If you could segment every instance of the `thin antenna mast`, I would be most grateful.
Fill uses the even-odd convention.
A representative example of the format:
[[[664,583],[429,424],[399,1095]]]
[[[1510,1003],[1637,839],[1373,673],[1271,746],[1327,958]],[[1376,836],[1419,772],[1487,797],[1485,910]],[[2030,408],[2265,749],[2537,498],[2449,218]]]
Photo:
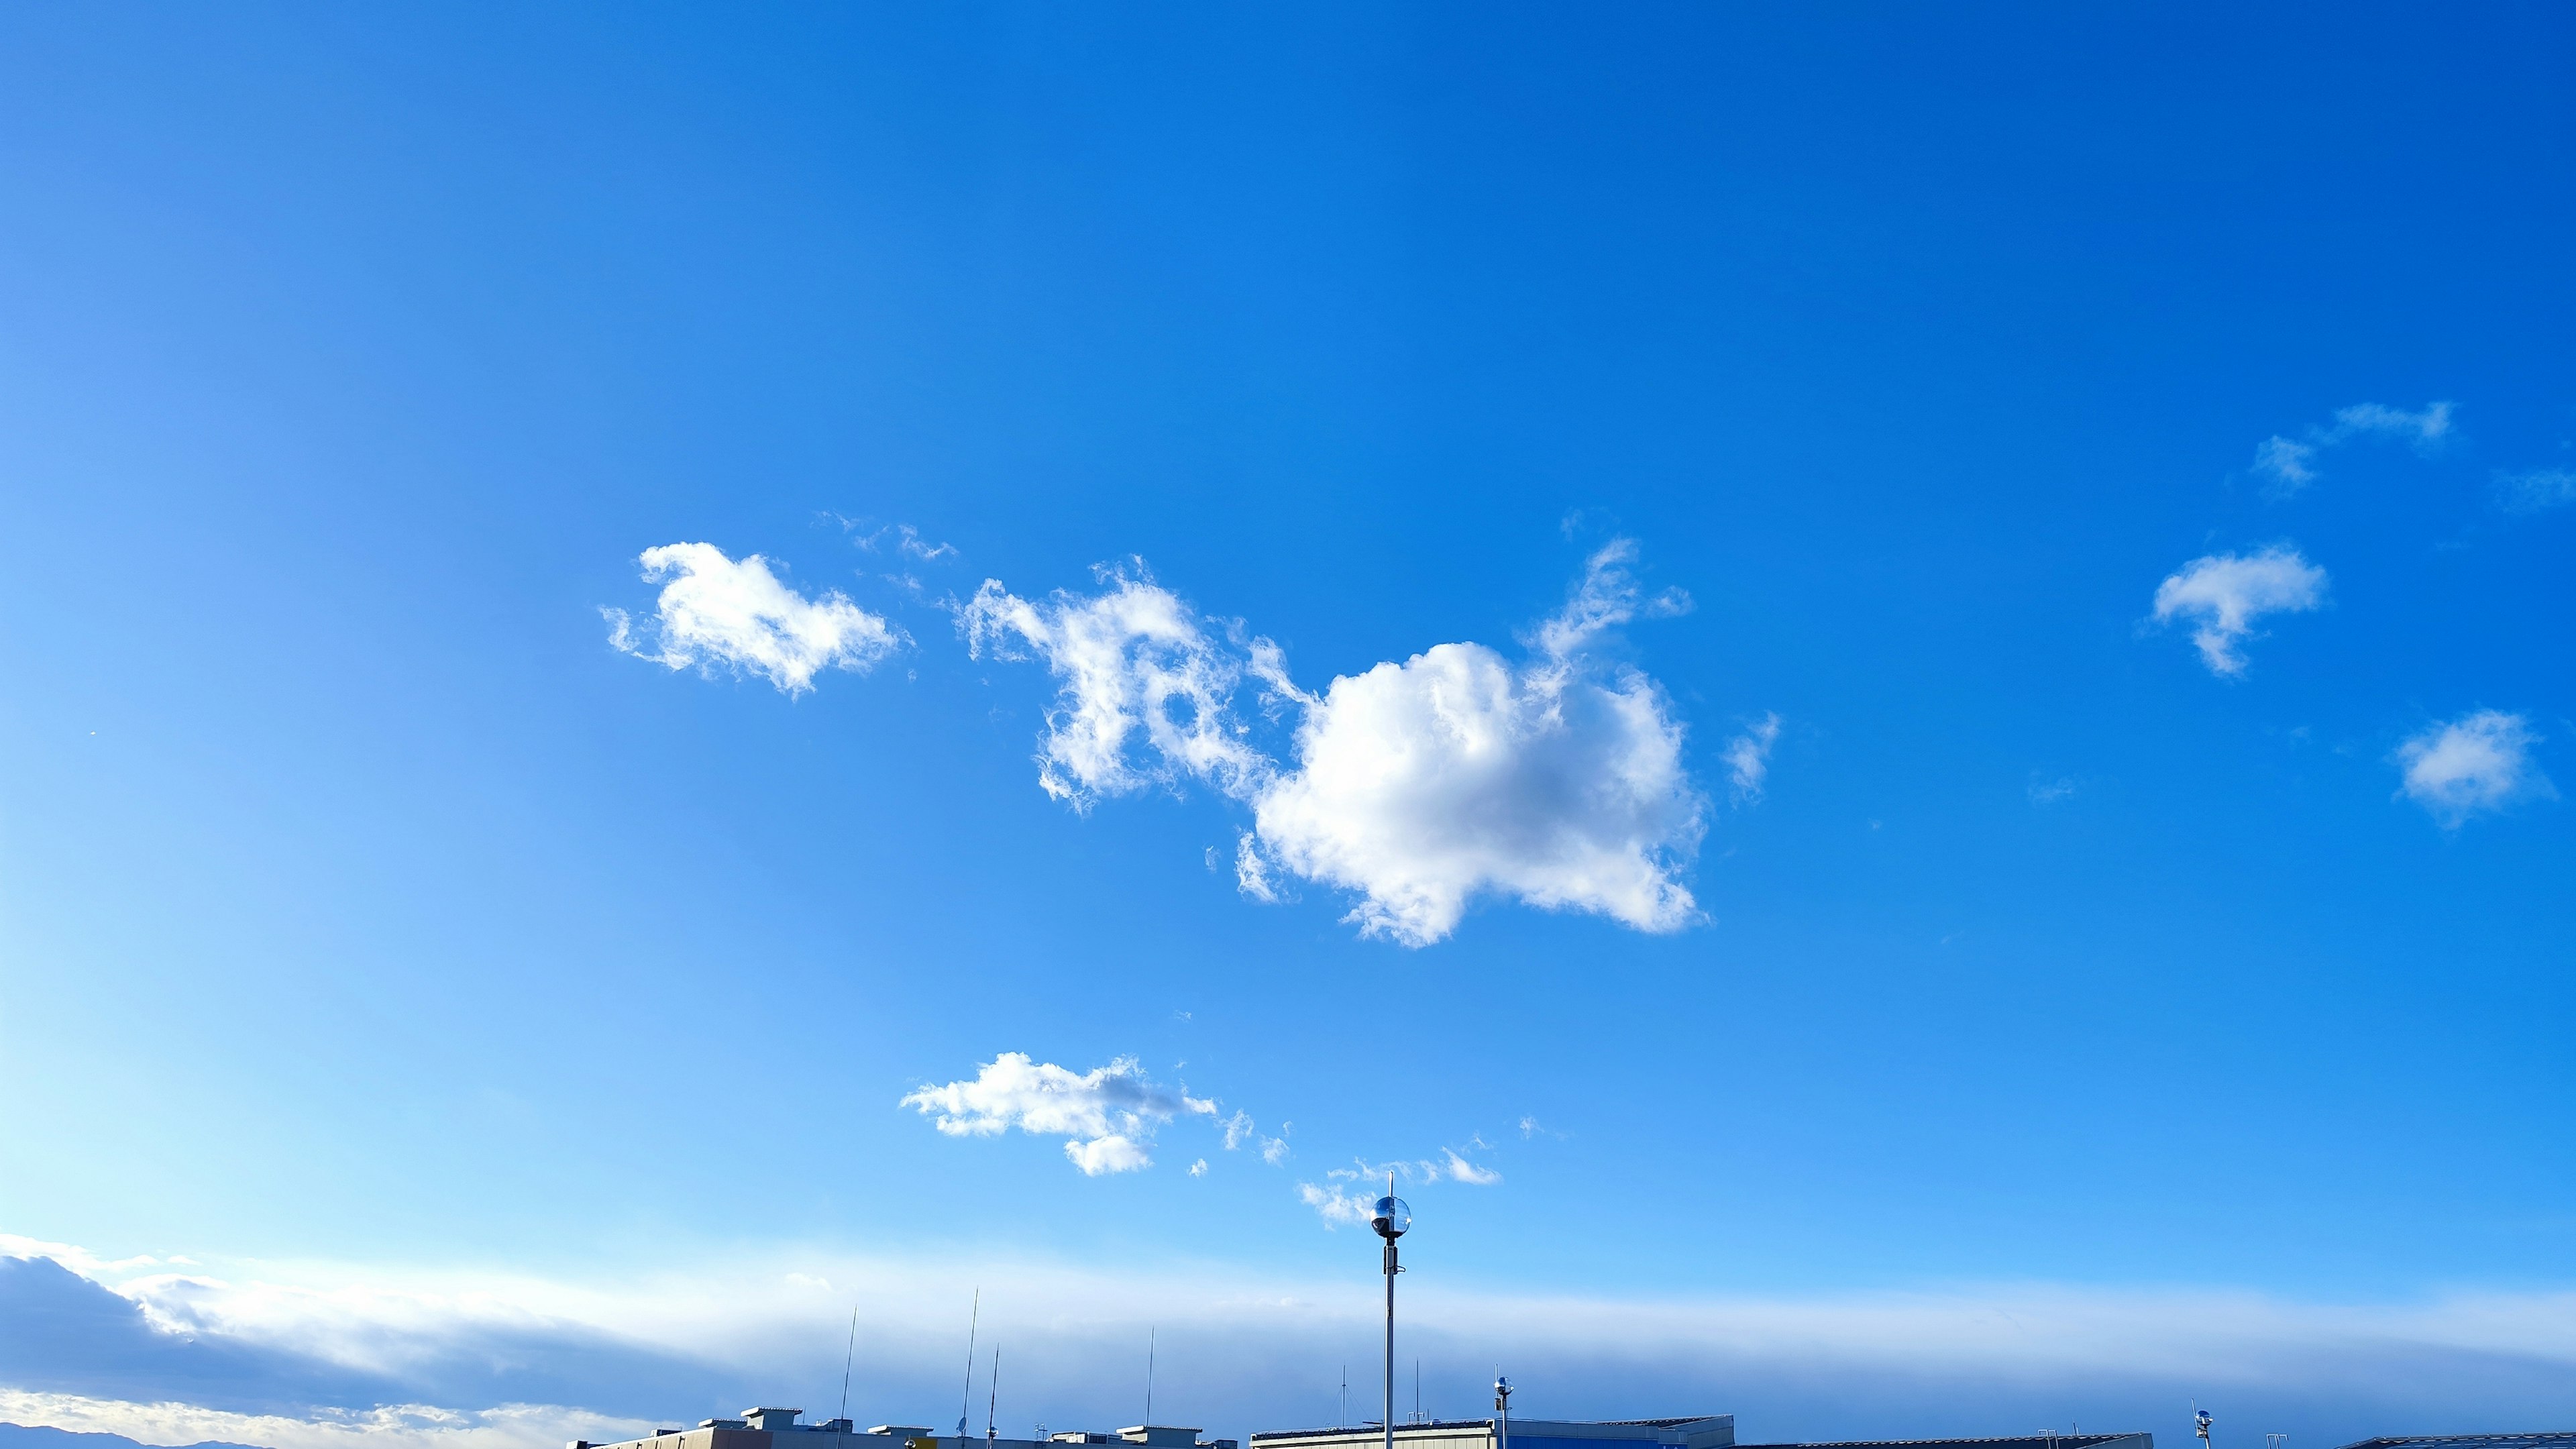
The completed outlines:
[[[998,1392],[998,1368],[1000,1352],[998,1344],[993,1359],[989,1386],[987,1439],[988,1449],[996,1440],[995,1414]]]
[[[975,1339],[980,1313],[980,1285],[976,1289],[970,1316],[970,1340],[964,1387],[961,1394],[961,1413],[957,1429],[957,1436],[961,1442],[961,1448],[966,1435],[969,1407],[971,1399],[972,1362],[975,1345]]]
[[[1152,1395],[1155,1355],[1155,1337],[1159,1329],[1149,1325],[1149,1354],[1148,1377],[1146,1388],[1146,1400],[1145,1423],[1150,1425],[1152,1421]]]
[[[838,1417],[845,1420],[852,1364],[854,1360],[855,1330],[859,1309],[854,1305],[849,1334],[848,1344],[845,1349],[845,1374]]]

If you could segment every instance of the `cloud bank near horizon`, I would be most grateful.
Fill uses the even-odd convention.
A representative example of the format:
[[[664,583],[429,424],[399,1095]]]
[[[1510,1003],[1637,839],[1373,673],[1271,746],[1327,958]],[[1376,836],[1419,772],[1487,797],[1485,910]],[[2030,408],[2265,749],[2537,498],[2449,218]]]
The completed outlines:
[[[1160,1325],[1164,1355],[1157,1410],[1224,1434],[1331,1422],[1340,1366],[1371,1361],[1379,1328],[1374,1252],[1344,1278],[1303,1280],[1218,1264],[1114,1275],[1024,1259],[923,1260],[784,1250],[583,1283],[467,1272],[230,1262],[173,1275],[164,1263],[102,1263],[74,1247],[11,1239],[0,1250],[78,1290],[29,1296],[20,1277],[0,1278],[0,1343],[75,1332],[83,1314],[138,1321],[159,1346],[219,1350],[254,1392],[176,1374],[135,1345],[97,1342],[50,1365],[0,1354],[0,1416],[173,1443],[218,1439],[296,1449],[541,1449],[733,1412],[754,1401],[835,1406],[849,1312],[861,1311],[851,1410],[863,1422],[946,1423],[970,1287],[983,1285],[984,1334],[1006,1340],[1015,1369],[1002,1386],[1006,1423],[1106,1428],[1136,1421],[1128,1380],[1147,1324]],[[2535,1429],[2576,1415],[2576,1291],[2458,1294],[2387,1305],[2302,1302],[2221,1288],[2116,1289],[2030,1283],[1804,1296],[1518,1294],[1446,1287],[1423,1258],[1402,1286],[1399,1352],[1424,1359],[1427,1409],[1473,1413],[1496,1362],[1511,1372],[1532,1415],[1584,1418],[1734,1411],[1746,1442],[2016,1432],[2053,1420],[2181,1434],[2193,1398],[2247,1434],[2276,1428],[2325,1445],[2380,1432]]]

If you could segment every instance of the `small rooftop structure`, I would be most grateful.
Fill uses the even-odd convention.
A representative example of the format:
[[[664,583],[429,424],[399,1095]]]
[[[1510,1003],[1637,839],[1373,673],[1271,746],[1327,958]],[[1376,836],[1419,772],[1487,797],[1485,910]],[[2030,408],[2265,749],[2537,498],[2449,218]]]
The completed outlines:
[[[1044,1440],[935,1433],[927,1427],[883,1423],[860,1432],[848,1418],[838,1418],[815,1424],[800,1423],[801,1409],[765,1406],[742,1410],[739,1417],[703,1419],[694,1429],[665,1428],[643,1438],[614,1442],[570,1441],[565,1449],[1050,1449],[1063,1445],[1130,1445],[1148,1449],[1240,1449],[1234,1439],[1200,1440],[1198,1428],[1156,1425],[1129,1426],[1115,1432],[1070,1431],[1051,1434]],[[834,1436],[834,1445],[817,1443],[816,1435]]]
[[[1625,1444],[1650,1449],[1730,1449],[1734,1444],[1733,1415],[1705,1415],[1616,1421],[1559,1421],[1513,1416],[1508,1428],[1511,1449],[1609,1449],[1610,1445]],[[1394,1427],[1394,1439],[1405,1449],[1485,1449],[1495,1443],[1494,1419],[1479,1418],[1400,1423]],[[1360,1426],[1254,1433],[1249,1442],[1257,1449],[1364,1449],[1384,1443],[1384,1428],[1373,1422]]]

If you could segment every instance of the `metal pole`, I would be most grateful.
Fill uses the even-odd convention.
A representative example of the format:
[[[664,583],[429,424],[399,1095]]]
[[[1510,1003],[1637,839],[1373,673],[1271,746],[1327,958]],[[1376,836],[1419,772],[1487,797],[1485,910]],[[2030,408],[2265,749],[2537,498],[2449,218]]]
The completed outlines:
[[[1395,1279],[1399,1269],[1397,1243],[1391,1238],[1384,1243],[1384,1272],[1386,1280],[1386,1321],[1383,1428],[1385,1449],[1394,1449],[1392,1413],[1394,1334]],[[1390,1180],[1390,1197],[1392,1193],[1392,1184]]]

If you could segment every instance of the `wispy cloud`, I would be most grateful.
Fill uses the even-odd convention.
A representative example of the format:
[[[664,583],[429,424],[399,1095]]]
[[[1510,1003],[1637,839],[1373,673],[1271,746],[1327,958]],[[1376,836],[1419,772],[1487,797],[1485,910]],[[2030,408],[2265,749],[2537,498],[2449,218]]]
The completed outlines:
[[[1230,706],[1243,672],[1238,653],[1207,632],[1194,612],[1134,562],[1101,571],[1105,592],[1087,598],[1060,591],[1044,601],[1022,600],[988,579],[961,612],[960,623],[973,655],[1039,660],[1062,684],[1041,738],[1040,781],[1048,793],[1081,809],[1101,798],[1198,777],[1237,797],[1256,790],[1271,774],[1271,762],[1247,742]]]
[[[1390,1174],[1408,1192],[1419,1186],[1447,1183],[1481,1186],[1497,1186],[1504,1180],[1501,1172],[1469,1160],[1460,1149],[1444,1147],[1437,1158],[1404,1159],[1382,1162],[1358,1159],[1349,1167],[1327,1170],[1321,1183],[1301,1182],[1296,1187],[1301,1200],[1316,1210],[1327,1227],[1368,1224],[1372,1206]],[[1470,1148],[1483,1146],[1480,1139],[1469,1144]]]
[[[2303,489],[2319,476],[2314,461],[2318,451],[2317,446],[2275,434],[2257,445],[2253,467],[2256,472],[2269,480],[2268,495],[2276,497],[2286,497]]]
[[[1722,753],[1727,764],[1734,797],[1738,803],[1751,803],[1760,800],[1767,777],[1770,756],[1782,727],[1777,713],[1766,713],[1765,717],[1731,740]]]
[[[2403,772],[2399,795],[2422,806],[2446,829],[2456,829],[2476,815],[2500,811],[2524,800],[2556,797],[2555,786],[2530,757],[2531,747],[2541,739],[2524,716],[2493,710],[2480,710],[2448,722],[2433,724],[2400,744],[2394,759]]]
[[[2154,599],[2154,620],[2161,624],[2180,619],[2196,621],[2193,640],[2210,670],[2223,677],[2240,677],[2248,668],[2239,646],[2253,634],[2253,621],[2268,613],[2310,611],[2323,605],[2327,583],[2326,571],[2307,562],[2294,547],[2276,546],[2249,555],[2219,554],[2194,559],[2160,583]]]
[[[2576,471],[2564,468],[2545,468],[2513,472],[2498,472],[2493,479],[2498,504],[2511,513],[2537,513],[2576,503]]]
[[[1066,1157],[1086,1175],[1098,1176],[1148,1167],[1156,1128],[1182,1114],[1217,1116],[1216,1103],[1150,1083],[1136,1058],[1122,1057],[1084,1074],[1036,1061],[1023,1053],[1005,1052],[983,1066],[975,1078],[925,1086],[902,1098],[899,1104],[929,1116],[938,1130],[952,1136],[990,1136],[1015,1128],[1030,1134],[1063,1137]]]
[[[903,646],[906,637],[882,617],[864,610],[834,590],[809,599],[783,583],[760,554],[736,562],[709,543],[678,543],[648,549],[638,558],[645,581],[664,582],[652,618],[638,623],[620,608],[603,608],[613,648],[678,669],[755,674],[791,696],[812,689],[815,674],[830,667],[862,672]]]
[[[2277,501],[2297,494],[2322,476],[2317,460],[2323,451],[2357,439],[2373,438],[2404,442],[2426,456],[2438,450],[2453,430],[2453,403],[2435,400],[2417,411],[2366,402],[2338,409],[2331,424],[2307,429],[2302,440],[2276,434],[2257,445],[2253,470],[2267,480],[2266,495]]]
[[[989,580],[961,613],[961,627],[976,652],[1041,660],[1061,683],[1040,744],[1041,786],[1080,809],[1099,797],[1196,779],[1252,810],[1253,824],[1237,841],[1237,884],[1253,899],[1277,900],[1288,878],[1350,891],[1357,901],[1347,918],[1366,933],[1421,947],[1451,934],[1472,899],[1488,892],[1545,908],[1593,911],[1646,931],[1674,931],[1694,918],[1695,902],[1679,877],[1700,841],[1704,805],[1681,763],[1683,730],[1659,684],[1600,650],[1610,632],[1636,618],[1683,612],[1688,599],[1670,591],[1648,599],[1633,578],[1635,544],[1621,539],[1592,555],[1565,608],[1532,630],[1530,656],[1517,662],[1479,643],[1447,643],[1306,692],[1293,683],[1279,648],[1232,625],[1212,626],[1135,564],[1103,571],[1103,593],[1028,601]],[[1237,693],[1256,684],[1265,710],[1296,721],[1285,761],[1256,745]]]
[[[2034,806],[2047,807],[2072,797],[2078,790],[2077,782],[2071,777],[2049,777],[2034,771],[2027,787],[2027,797]]]

